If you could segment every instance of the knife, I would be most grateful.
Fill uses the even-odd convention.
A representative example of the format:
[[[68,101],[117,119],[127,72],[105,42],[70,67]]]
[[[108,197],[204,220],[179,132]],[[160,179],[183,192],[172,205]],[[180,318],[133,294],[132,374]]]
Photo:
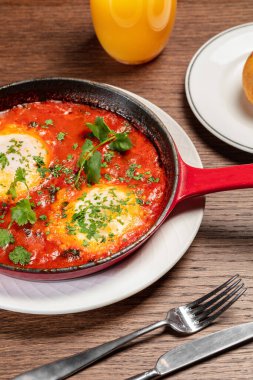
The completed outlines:
[[[142,380],[157,379],[162,376],[166,375],[197,362],[228,349],[253,338],[253,322],[243,324],[211,334],[203,338],[198,339],[180,346],[166,353],[159,358],[154,368],[146,372],[127,379],[128,380]]]

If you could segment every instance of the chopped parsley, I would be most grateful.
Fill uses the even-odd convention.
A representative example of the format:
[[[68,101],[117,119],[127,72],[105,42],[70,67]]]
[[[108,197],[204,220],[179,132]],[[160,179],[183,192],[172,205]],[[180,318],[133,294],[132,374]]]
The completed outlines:
[[[159,178],[155,178],[152,176],[148,178],[148,183],[158,183],[160,179]]]
[[[31,121],[28,125],[33,128],[35,128],[39,126],[39,123],[35,121]]]
[[[7,158],[6,154],[2,153],[0,153],[0,168],[3,170],[8,164],[9,166],[9,162]]]
[[[113,180],[112,179],[112,177],[108,174],[107,173],[104,175],[105,179],[107,179],[109,181]]]
[[[109,151],[105,153],[104,156],[104,160],[108,163],[110,163],[113,157],[114,157],[114,153],[113,151]]]
[[[67,157],[67,161],[71,161],[73,159],[73,155],[72,154],[68,154]]]
[[[63,132],[59,132],[57,136],[57,140],[59,141],[63,141],[64,140],[67,133]]]
[[[140,179],[144,176],[141,174],[136,175],[135,173],[136,169],[142,168],[141,167],[141,165],[135,164],[131,164],[127,170],[126,172],[126,176],[132,179]]]
[[[47,168],[45,167],[38,167],[37,170],[40,175],[41,178],[45,178],[46,174],[51,171]]]
[[[48,119],[46,120],[45,120],[44,124],[45,122],[45,125],[49,126],[54,124],[52,119]]]
[[[74,143],[72,147],[73,150],[76,150],[78,147],[78,143]]]
[[[40,168],[41,166],[45,166],[45,164],[43,158],[44,157],[38,156],[33,156],[33,159],[38,167]]]
[[[57,178],[60,177],[62,169],[63,169],[63,166],[59,164],[57,164],[55,165],[51,167],[50,166],[50,171],[53,177]]]
[[[39,218],[39,219],[44,221],[47,220],[47,216],[43,214],[44,215],[40,215]]]

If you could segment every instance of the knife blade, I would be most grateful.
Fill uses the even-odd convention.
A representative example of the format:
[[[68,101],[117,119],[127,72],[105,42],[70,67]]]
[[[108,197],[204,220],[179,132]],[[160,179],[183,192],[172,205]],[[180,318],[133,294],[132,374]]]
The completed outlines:
[[[253,322],[243,324],[214,333],[207,336],[187,343],[169,351],[160,357],[157,362],[155,368],[152,369],[146,372],[127,379],[128,380],[142,380],[157,379],[162,376],[166,375],[197,362],[235,346],[247,341],[253,338]]]

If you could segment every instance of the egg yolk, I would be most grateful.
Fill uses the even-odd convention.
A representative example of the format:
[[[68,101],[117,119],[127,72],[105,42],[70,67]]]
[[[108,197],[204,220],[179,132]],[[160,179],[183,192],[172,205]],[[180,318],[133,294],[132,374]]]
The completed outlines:
[[[134,231],[144,224],[145,220],[145,211],[140,206],[135,194],[130,188],[125,185],[114,185],[101,184],[93,188],[87,187],[78,193],[69,191],[64,190],[60,190],[57,195],[57,200],[54,205],[49,219],[48,236],[48,240],[58,242],[62,249],[76,248],[86,252],[95,253],[107,252],[109,247],[118,246],[122,240],[126,239]]]

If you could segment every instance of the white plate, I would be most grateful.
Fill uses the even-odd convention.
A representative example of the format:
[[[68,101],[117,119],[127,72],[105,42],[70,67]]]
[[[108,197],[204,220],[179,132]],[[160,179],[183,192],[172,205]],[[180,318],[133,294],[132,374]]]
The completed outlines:
[[[211,39],[202,46],[194,56],[189,65],[186,73],[185,86],[187,98],[190,106],[195,115],[206,128],[217,137],[229,144],[247,152],[253,153],[253,106],[246,98],[243,92],[242,83],[242,72],[245,61],[249,55],[253,50],[253,23],[249,23],[226,30]]]
[[[113,267],[100,273],[73,280],[54,282],[31,282],[0,275],[0,308],[19,312],[37,314],[61,314],[78,312],[90,310],[111,304],[126,298],[144,289],[156,281],[172,268],[187,250],[196,235],[202,220],[204,207],[204,198],[199,198],[183,204],[171,216],[156,233],[140,250]],[[197,151],[189,138],[177,123],[163,111],[149,102],[139,97],[137,98],[142,101],[154,111],[166,124],[177,145],[182,156],[188,163],[198,167],[202,166]]]

